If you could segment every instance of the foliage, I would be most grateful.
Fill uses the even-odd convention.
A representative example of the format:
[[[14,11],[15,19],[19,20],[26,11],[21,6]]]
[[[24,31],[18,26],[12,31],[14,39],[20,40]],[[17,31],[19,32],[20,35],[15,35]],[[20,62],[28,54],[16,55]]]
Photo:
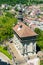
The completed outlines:
[[[43,60],[39,61],[41,62],[40,65],[43,65]]]
[[[14,16],[10,13],[8,12],[4,15],[11,18]]]
[[[14,5],[19,3],[26,4],[27,4],[28,0],[1,0],[0,3],[0,4],[4,3]]]
[[[40,10],[43,11],[43,7],[40,7]]]
[[[40,29],[36,28],[35,27],[35,32],[40,35],[41,33]]]
[[[6,46],[2,49],[7,50],[9,48]]]
[[[9,59],[12,59],[11,53],[10,55],[9,52],[6,50],[5,50],[3,46],[0,46],[0,52],[1,52],[6,55]]]
[[[42,50],[43,48],[43,31],[37,28],[36,27],[35,32],[38,34],[37,39],[37,43]]]
[[[21,3],[24,4],[28,5],[29,4],[36,4],[43,3],[43,0],[1,0],[0,3],[1,4],[3,4],[4,3],[13,5]]]
[[[13,29],[12,31],[13,24],[16,24],[17,23],[17,19],[10,15],[12,14],[8,13],[4,16],[0,17],[0,41],[3,41],[13,37]]]

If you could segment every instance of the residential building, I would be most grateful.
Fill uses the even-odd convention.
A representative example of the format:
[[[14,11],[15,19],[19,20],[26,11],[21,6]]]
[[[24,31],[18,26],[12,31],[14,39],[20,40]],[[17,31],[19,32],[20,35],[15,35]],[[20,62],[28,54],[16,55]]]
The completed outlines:
[[[18,24],[14,27],[13,28],[15,34],[14,35],[14,39],[13,40],[15,43],[18,48],[19,52],[20,51],[22,55],[27,55],[36,54],[36,40],[37,34],[33,31],[27,26],[22,22],[18,22]],[[19,46],[17,46],[17,45],[18,45]]]

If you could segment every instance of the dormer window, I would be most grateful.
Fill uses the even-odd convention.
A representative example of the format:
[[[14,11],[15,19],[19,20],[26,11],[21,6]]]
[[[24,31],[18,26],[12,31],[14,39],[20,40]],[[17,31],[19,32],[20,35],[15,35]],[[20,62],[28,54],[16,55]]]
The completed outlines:
[[[20,25],[17,30],[19,30],[17,31],[21,30],[22,26],[23,25]]]
[[[20,25],[20,28],[22,28],[22,25]]]

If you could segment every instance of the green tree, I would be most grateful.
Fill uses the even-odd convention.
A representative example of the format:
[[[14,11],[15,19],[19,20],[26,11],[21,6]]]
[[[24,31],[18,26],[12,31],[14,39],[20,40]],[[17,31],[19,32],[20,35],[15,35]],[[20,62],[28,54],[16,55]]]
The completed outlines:
[[[32,3],[36,4],[40,4],[43,3],[43,0],[0,0],[0,4],[4,4],[2,3],[7,4],[13,5],[21,3],[22,4],[27,4],[25,5],[30,4],[34,4]]]
[[[13,29],[12,31],[13,24],[14,26],[17,22],[17,19],[12,16],[12,17],[11,19],[11,15],[6,15],[8,16],[2,16],[4,17],[0,18],[0,41],[8,40],[8,39],[13,37]]]
[[[40,35],[41,34],[41,30],[39,28],[35,28],[35,30],[34,31],[38,34]]]
[[[43,31],[37,28],[36,27],[35,32],[38,34],[37,39],[37,43],[40,48],[43,49]]]

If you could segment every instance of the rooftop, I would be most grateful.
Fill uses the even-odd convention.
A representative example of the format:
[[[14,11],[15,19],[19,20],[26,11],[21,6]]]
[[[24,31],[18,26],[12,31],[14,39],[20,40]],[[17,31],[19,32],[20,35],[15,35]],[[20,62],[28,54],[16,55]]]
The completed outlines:
[[[38,35],[37,34],[27,26],[22,22],[20,22],[14,27],[13,28],[13,29],[20,38],[26,37],[30,37]]]

